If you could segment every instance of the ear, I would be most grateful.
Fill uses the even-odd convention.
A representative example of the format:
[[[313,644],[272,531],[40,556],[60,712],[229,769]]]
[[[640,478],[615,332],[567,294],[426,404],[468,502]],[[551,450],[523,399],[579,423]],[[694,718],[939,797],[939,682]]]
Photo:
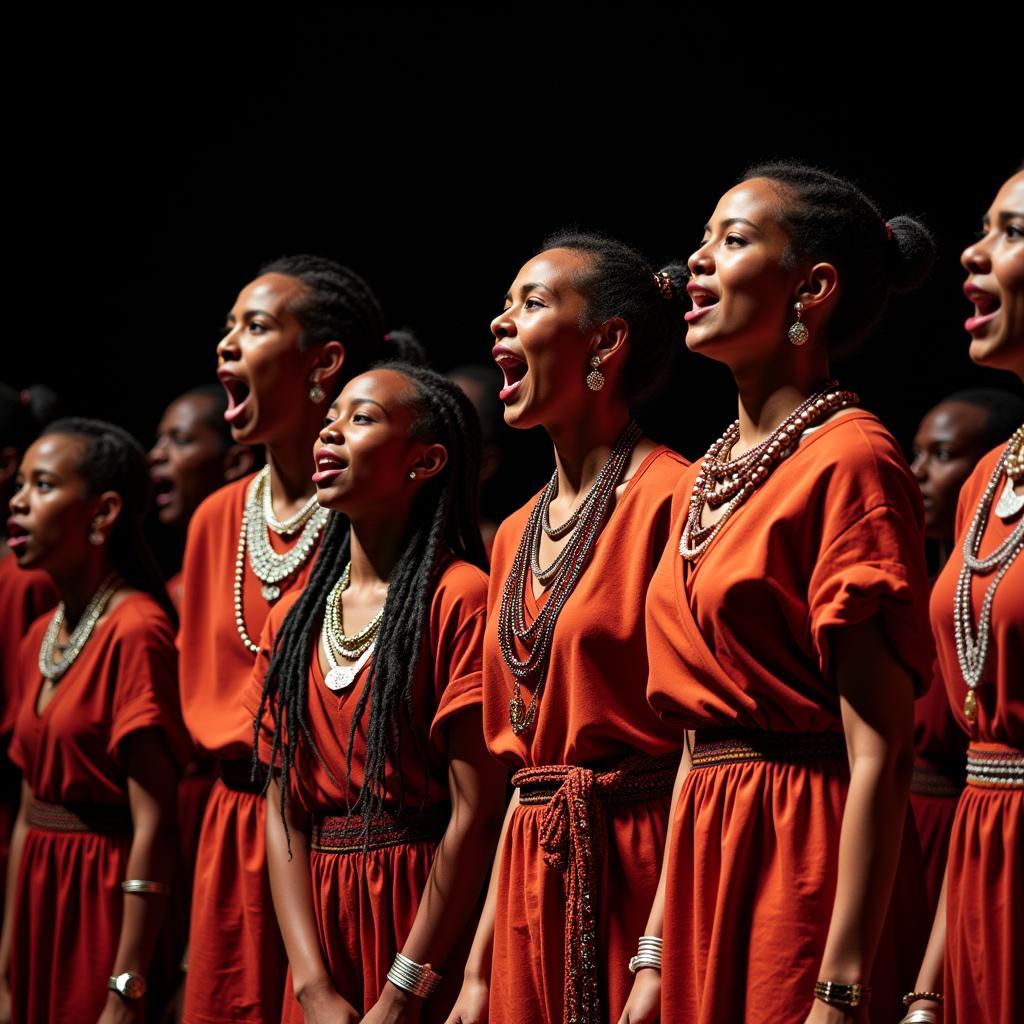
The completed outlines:
[[[16,474],[19,462],[17,449],[12,446],[0,448],[0,488],[7,484]]]
[[[314,352],[315,360],[310,368],[309,377],[311,383],[319,384],[327,394],[329,398],[333,396],[334,385],[343,368],[346,354],[344,345],[340,341],[331,340],[318,347]]]
[[[623,350],[629,339],[629,325],[622,317],[612,317],[598,328],[596,342],[592,348],[589,358],[595,355],[599,357],[603,365]]]
[[[839,295],[839,275],[834,265],[822,262],[814,265],[798,284],[794,300],[802,302],[805,313],[817,309],[820,313],[832,308]]]
[[[251,446],[239,444],[233,444],[226,451],[223,458],[223,475],[226,483],[234,481],[251,472],[255,466],[256,455]]]
[[[446,465],[448,461],[448,454],[446,449],[443,445],[436,443],[424,447],[410,467],[410,473],[415,473],[417,481],[429,479],[437,475]]]
[[[90,529],[94,531],[98,530],[108,536],[113,528],[121,513],[123,506],[122,498],[117,492],[108,491],[102,493],[93,500],[93,511],[90,523]]]

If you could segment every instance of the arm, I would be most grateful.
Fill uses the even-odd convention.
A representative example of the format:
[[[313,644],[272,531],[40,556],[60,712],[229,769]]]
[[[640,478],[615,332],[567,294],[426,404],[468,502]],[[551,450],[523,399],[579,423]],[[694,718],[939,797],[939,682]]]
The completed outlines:
[[[672,825],[679,796],[684,781],[691,767],[691,754],[695,734],[688,732],[686,746],[683,752],[673,789],[671,799],[665,849],[663,853],[659,882],[644,934],[650,936],[659,936],[663,935],[664,905],[671,846],[674,832]],[[619,1024],[653,1024],[660,1019],[661,972],[647,967],[637,972],[628,1000],[619,1019]]]
[[[841,826],[836,895],[818,978],[844,983],[868,984],[896,873],[908,801],[913,762],[913,685],[908,671],[894,655],[877,619],[836,632],[832,640],[842,718],[850,764],[850,781]],[[828,1005],[808,994],[813,1003],[807,1024],[828,1024],[868,1018],[864,1008],[853,1014]]]
[[[126,869],[126,878],[173,884],[176,841],[176,803],[177,767],[158,730],[146,729],[128,735],[122,745],[128,779],[128,792],[133,834]],[[121,929],[117,951],[110,973],[114,976],[129,970],[147,975],[168,901],[166,896],[157,894],[124,894]],[[111,990],[100,1018],[102,1023],[141,1020],[144,1000],[127,1001]],[[105,984],[106,977],[96,981]]]
[[[915,985],[914,991],[923,992],[942,993],[947,922],[946,921],[946,898],[947,876],[945,872],[932,929],[919,973]],[[933,1011],[938,1021],[942,1019],[943,1004],[928,1000],[917,1000],[908,1008],[907,1013],[917,1009]]]
[[[489,859],[484,853],[493,849],[500,830],[499,816],[506,784],[506,770],[486,749],[480,707],[460,713],[448,723],[449,787],[453,813],[436,852],[414,923],[401,952],[415,962],[441,968],[477,908]],[[364,1019],[367,1023],[403,1020],[407,1015],[415,1019],[422,1001],[388,982],[375,1005]]]
[[[306,826],[296,820],[290,800],[286,810],[291,847],[291,855],[281,816],[280,782],[275,776],[268,787],[266,813],[266,837],[268,869],[275,911],[286,949],[295,995],[301,1005],[306,1022],[331,1021],[335,1024],[353,1024],[360,1019],[360,1012],[335,991],[321,952],[315,918]]]
[[[6,881],[3,925],[0,937],[0,1024],[9,1024],[11,1019],[9,985],[8,983],[14,924],[14,912],[21,858],[28,826],[27,822],[28,810],[32,800],[32,794],[28,785],[23,780],[21,788],[21,801],[11,837]]]

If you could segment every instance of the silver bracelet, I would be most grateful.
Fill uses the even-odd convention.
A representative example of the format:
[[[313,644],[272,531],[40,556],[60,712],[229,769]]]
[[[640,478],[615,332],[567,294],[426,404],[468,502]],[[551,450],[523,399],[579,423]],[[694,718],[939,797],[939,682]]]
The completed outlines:
[[[387,975],[388,980],[397,987],[416,996],[425,998],[432,994],[442,980],[440,975],[432,970],[430,965],[421,965],[399,953],[396,953],[395,960]]]
[[[898,1024],[937,1024],[938,1019],[936,1015],[933,1011],[924,1009],[918,1009],[907,1014]]]
[[[630,959],[628,966],[631,973],[635,974],[639,969],[652,968],[660,971],[662,966],[662,938],[657,936],[641,936],[638,943],[638,953]]]
[[[124,893],[142,894],[151,894],[168,895],[170,892],[170,887],[167,883],[137,879],[129,879],[121,882],[121,888]]]

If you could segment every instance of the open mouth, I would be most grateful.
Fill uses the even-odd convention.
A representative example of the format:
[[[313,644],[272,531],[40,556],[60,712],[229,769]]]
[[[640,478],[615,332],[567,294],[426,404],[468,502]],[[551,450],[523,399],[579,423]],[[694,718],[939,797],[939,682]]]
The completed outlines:
[[[29,538],[29,532],[13,519],[9,518],[7,521],[7,542],[9,549],[13,551],[25,544]]]
[[[525,361],[505,346],[495,346],[492,353],[496,363],[504,375],[504,386],[499,393],[499,399],[504,402],[514,397],[520,388],[529,368]]]
[[[313,483],[318,486],[331,480],[347,469],[349,465],[343,458],[331,451],[324,449],[318,453],[315,463],[318,470],[312,476]]]
[[[996,296],[975,287],[969,287],[965,289],[968,297],[975,307],[975,314],[967,318],[964,325],[967,332],[973,334],[992,321],[998,313],[1000,308],[1000,301]]]
[[[244,415],[251,392],[247,383],[240,378],[224,370],[218,371],[218,377],[228,397],[228,408],[224,413],[224,420],[230,424],[234,424]]]
[[[160,476],[152,476],[151,481],[154,498],[154,502],[158,508],[164,507],[172,502],[174,498],[174,484],[169,478]]]
[[[705,315],[719,304],[719,297],[709,290],[692,282],[688,285],[687,290],[692,302],[692,308],[684,314],[684,319],[687,323],[691,323]]]

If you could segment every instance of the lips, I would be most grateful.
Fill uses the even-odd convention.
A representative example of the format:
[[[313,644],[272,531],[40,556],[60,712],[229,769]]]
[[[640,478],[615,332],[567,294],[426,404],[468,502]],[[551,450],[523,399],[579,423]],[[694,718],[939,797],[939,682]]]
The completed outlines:
[[[504,386],[499,393],[499,399],[504,402],[514,397],[520,388],[529,368],[524,359],[511,349],[503,345],[495,345],[492,351],[492,356],[504,375]]]
[[[244,417],[250,395],[250,388],[246,381],[227,370],[219,369],[217,375],[228,397],[228,408],[224,413],[225,421],[233,425],[239,425],[239,420]]]
[[[973,334],[978,333],[998,315],[1000,304],[998,297],[967,281],[964,286],[964,292],[967,297],[975,306],[975,315],[967,318],[964,325],[966,332]]]
[[[693,304],[691,310],[684,313],[684,319],[687,323],[691,323],[706,315],[717,306],[720,297],[710,290],[692,281],[687,286],[687,291]]]
[[[318,454],[316,458],[317,471],[312,475],[312,481],[315,485],[319,486],[333,479],[348,468],[348,462],[331,450],[324,448]]]
[[[13,518],[7,519],[7,541],[8,547],[11,551],[15,551],[26,543],[30,536],[29,531],[22,526]]]
[[[153,487],[154,501],[157,507],[161,508],[171,503],[174,499],[174,485],[171,479],[163,476],[151,475],[151,483]]]

